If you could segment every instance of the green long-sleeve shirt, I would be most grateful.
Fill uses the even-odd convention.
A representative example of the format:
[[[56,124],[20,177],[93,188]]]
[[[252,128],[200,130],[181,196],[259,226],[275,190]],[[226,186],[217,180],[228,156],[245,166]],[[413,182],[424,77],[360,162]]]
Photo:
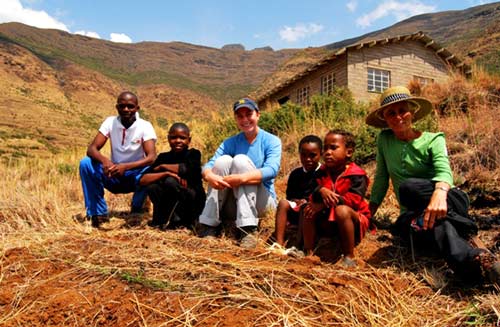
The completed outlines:
[[[392,130],[383,130],[379,135],[377,141],[377,155],[376,160],[377,164],[374,182],[371,193],[370,201],[376,204],[380,205],[386,195],[388,188],[390,178],[399,203],[399,187],[403,181],[409,178],[418,178],[427,179],[438,182],[445,182],[453,187],[453,178],[451,168],[449,162],[445,139],[443,133],[437,133],[423,132],[419,138],[408,142],[402,141],[396,138]],[[405,208],[401,208],[403,212]]]

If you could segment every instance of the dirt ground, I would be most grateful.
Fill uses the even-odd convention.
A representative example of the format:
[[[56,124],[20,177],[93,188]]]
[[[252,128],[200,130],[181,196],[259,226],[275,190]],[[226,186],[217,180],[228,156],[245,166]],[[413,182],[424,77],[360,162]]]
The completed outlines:
[[[141,224],[133,227],[127,226],[122,218],[114,218],[100,231],[84,225],[83,232],[74,232],[31,247],[11,248],[0,259],[0,326],[322,326],[329,325],[352,326],[459,326],[478,321],[478,313],[486,326],[498,324],[499,289],[492,286],[466,286],[455,280],[443,261],[417,255],[415,264],[406,249],[393,242],[391,235],[383,228],[367,236],[356,249],[359,267],[346,269],[339,264],[330,250],[331,242],[325,240],[319,252],[322,260],[298,259],[272,252],[264,241],[253,251],[240,249],[232,240],[225,238],[213,240],[198,238],[186,230],[158,231]],[[500,226],[494,221],[480,234],[487,245],[498,253],[500,245]],[[271,232],[264,231],[261,238],[266,238]]]

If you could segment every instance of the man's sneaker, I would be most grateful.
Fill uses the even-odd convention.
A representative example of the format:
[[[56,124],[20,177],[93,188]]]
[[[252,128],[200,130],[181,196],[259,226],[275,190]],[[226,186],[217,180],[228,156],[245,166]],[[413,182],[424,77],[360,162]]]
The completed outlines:
[[[200,223],[198,227],[198,236],[202,238],[213,238],[217,237],[218,232],[218,228],[214,226],[211,226],[203,224]]]
[[[255,226],[246,226],[241,228],[242,230],[243,235],[240,241],[240,247],[247,249],[252,249],[256,248],[258,241],[258,236],[257,227]]]
[[[91,216],[91,223],[92,227],[99,228],[102,223],[105,223],[110,221],[109,217],[106,215],[93,215],[95,216]]]

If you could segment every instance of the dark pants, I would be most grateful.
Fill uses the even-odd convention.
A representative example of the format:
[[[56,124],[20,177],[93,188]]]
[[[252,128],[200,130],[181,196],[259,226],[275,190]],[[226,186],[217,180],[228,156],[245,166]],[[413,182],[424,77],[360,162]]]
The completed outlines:
[[[182,187],[178,181],[172,177],[168,177],[163,180],[149,185],[147,187],[147,192],[153,204],[153,216],[152,225],[164,225],[168,223],[168,227],[177,227],[179,226],[192,227],[197,216],[196,209],[198,207],[195,202],[196,195],[193,189]]]
[[[417,245],[422,244],[433,246],[436,248],[452,269],[458,274],[473,277],[479,276],[480,272],[480,267],[472,260],[482,251],[471,245],[468,241],[471,237],[477,234],[478,229],[474,221],[469,218],[468,213],[469,201],[467,195],[462,191],[456,188],[452,188],[448,193],[447,198],[448,211],[446,217],[436,221],[433,229],[426,231],[419,231],[413,233]],[[422,216],[429,202],[434,191],[435,182],[423,179],[412,178],[407,180],[400,185],[399,192],[401,204],[408,210],[399,217],[396,223],[395,230],[401,237],[406,238],[412,233],[411,221],[415,218]]]

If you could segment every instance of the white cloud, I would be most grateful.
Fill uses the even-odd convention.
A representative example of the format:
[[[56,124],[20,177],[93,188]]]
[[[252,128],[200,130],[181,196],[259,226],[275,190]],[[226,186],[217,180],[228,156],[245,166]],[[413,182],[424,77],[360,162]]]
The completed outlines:
[[[127,43],[132,43],[132,39],[130,37],[123,33],[111,33],[110,35],[110,39],[112,42]]]
[[[350,12],[352,12],[356,11],[358,4],[359,3],[355,0],[351,0],[346,3],[346,6]]]
[[[29,9],[31,8],[24,7],[20,0],[1,0],[0,13],[0,23],[13,22],[19,22],[39,28],[50,28],[62,30],[68,32],[70,32],[69,28],[62,22],[51,16],[44,11]],[[114,42],[131,43],[132,41],[130,37],[122,33],[110,33],[110,40]],[[76,34],[101,39],[100,35],[98,33],[91,31],[80,30],[73,33]],[[26,0],[23,2],[28,4],[33,3],[39,0]]]
[[[321,25],[313,23],[305,24],[299,23],[294,27],[284,26],[279,32],[281,39],[287,42],[294,42],[298,40],[306,38],[306,37],[317,33],[325,28]]]
[[[36,27],[41,28],[52,28],[61,30],[69,32],[69,30],[65,24],[52,17],[44,11],[38,11],[23,7],[23,6],[19,0],[2,0],[2,4],[0,7],[0,23],[11,22],[19,22]]]
[[[101,39],[100,35],[97,33],[92,31],[88,31],[80,30],[79,31],[75,31],[74,34],[86,36],[98,39]]]
[[[393,16],[399,21],[415,15],[432,12],[436,10],[436,6],[426,5],[418,1],[412,1],[402,2],[391,0],[387,0],[380,4],[376,9],[371,12],[360,17],[356,21],[357,25],[365,28],[370,26],[376,21],[387,16]]]

